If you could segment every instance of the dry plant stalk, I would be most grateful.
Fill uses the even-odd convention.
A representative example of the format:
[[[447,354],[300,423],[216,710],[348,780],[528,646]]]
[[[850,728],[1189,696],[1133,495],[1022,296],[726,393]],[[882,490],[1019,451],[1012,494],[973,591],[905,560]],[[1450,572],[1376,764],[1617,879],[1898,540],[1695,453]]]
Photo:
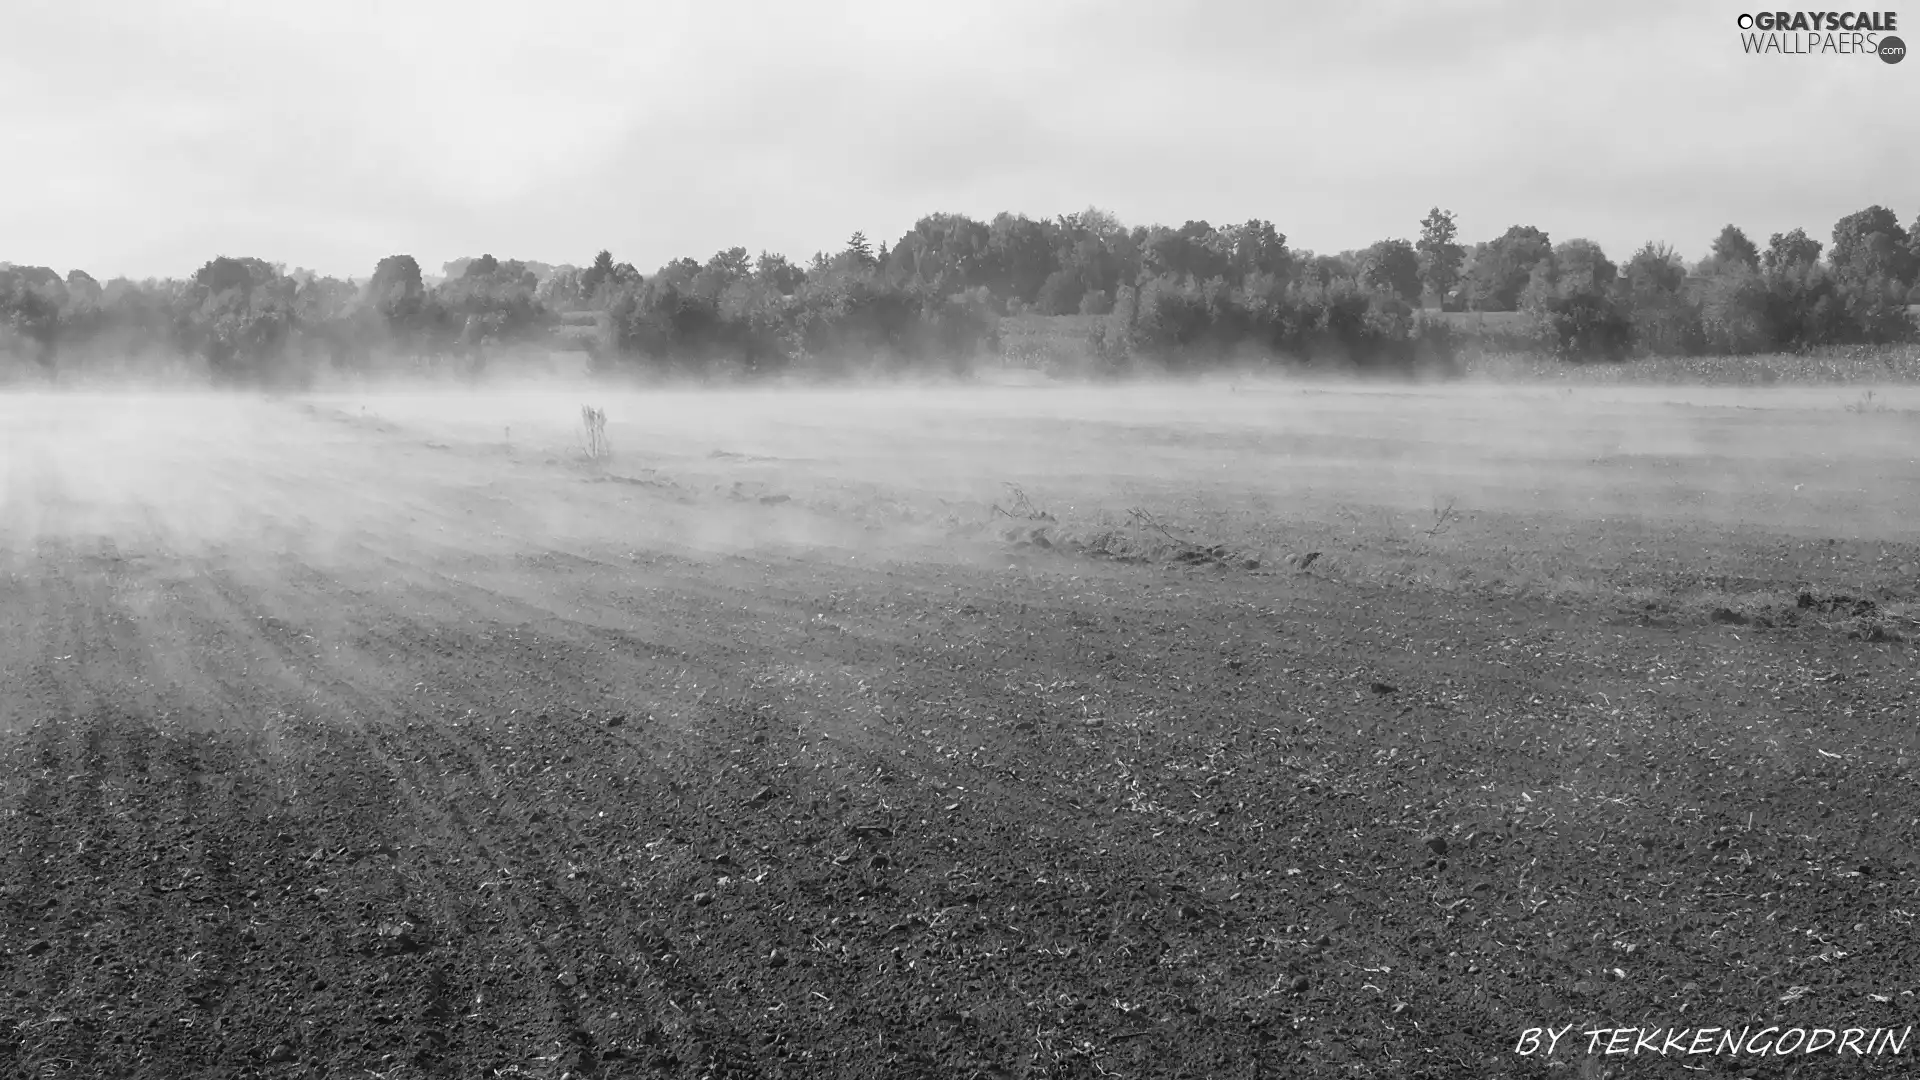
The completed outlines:
[[[1009,493],[1009,499],[1012,509],[1003,508],[996,503],[990,509],[1010,518],[1052,522],[1056,520],[1052,514],[1036,506],[1017,483],[1003,482]]]
[[[582,413],[586,455],[590,460],[597,461],[611,460],[612,455],[611,447],[606,434],[606,416],[604,410],[583,406]]]

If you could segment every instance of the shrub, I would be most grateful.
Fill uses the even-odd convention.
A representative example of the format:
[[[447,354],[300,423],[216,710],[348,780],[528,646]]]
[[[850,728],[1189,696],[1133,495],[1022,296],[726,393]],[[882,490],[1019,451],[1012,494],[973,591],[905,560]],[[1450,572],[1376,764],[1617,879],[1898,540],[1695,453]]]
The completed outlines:
[[[1580,290],[1567,295],[1550,295],[1539,298],[1528,311],[1532,329],[1540,346],[1556,358],[1574,362],[1604,361],[1617,362],[1626,359],[1632,345],[1634,326],[1632,320],[1605,294],[1590,290]]]
[[[1741,355],[1770,351],[1776,345],[1776,332],[1770,316],[1767,281],[1747,261],[1727,264],[1705,278],[1696,292],[1703,349],[1709,353]]]

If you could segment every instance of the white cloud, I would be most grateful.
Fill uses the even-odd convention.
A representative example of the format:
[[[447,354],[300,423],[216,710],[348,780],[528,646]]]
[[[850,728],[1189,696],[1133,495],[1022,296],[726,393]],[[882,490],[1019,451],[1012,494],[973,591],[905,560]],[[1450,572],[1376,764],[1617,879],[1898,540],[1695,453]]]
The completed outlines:
[[[1617,255],[1651,237],[1697,252],[1728,219],[1759,236],[1801,224],[1821,236],[1842,213],[1908,196],[1920,163],[1907,120],[1920,102],[1920,63],[1889,67],[1867,58],[1741,56],[1730,3],[1281,5],[1264,2],[971,3],[943,9],[896,3],[347,2],[320,6],[135,0],[89,4],[19,1],[0,49],[1,129],[13,163],[0,177],[0,258],[116,274],[181,274],[221,251],[363,275],[381,255],[411,250],[428,266],[476,252],[582,262],[603,245],[643,266],[736,244],[806,255],[859,230],[895,236],[926,211],[1054,213],[1100,203],[1131,221],[1271,219],[1299,245],[1332,251],[1411,232],[1431,204],[1456,208],[1471,240],[1518,222],[1596,239]]]

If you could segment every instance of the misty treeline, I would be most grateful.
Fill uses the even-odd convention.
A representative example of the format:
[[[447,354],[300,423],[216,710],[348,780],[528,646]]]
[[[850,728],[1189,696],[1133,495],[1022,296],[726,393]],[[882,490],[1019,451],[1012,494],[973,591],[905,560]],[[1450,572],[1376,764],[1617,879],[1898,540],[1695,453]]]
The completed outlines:
[[[1618,263],[1587,239],[1553,242],[1544,230],[1518,224],[1486,243],[1461,244],[1453,214],[1435,207],[1414,239],[1390,239],[1335,255],[1294,249],[1271,222],[1128,227],[1098,208],[1045,220],[1004,213],[987,222],[949,213],[926,216],[890,247],[856,233],[841,250],[797,264],[780,255],[732,247],[705,260],[679,259],[647,275],[603,250],[586,267],[463,257],[429,280],[411,255],[385,257],[365,280],[342,280],[251,258],[215,257],[186,280],[97,281],[85,272],[0,264],[0,350],[49,370],[189,358],[224,382],[295,383],[320,371],[370,372],[449,359],[479,369],[491,352],[559,346],[586,349],[598,368],[748,374],[960,368],[997,349],[999,318],[1029,314],[1089,316],[1088,353],[1114,370],[1136,361],[1184,369],[1254,355],[1401,368],[1449,358],[1474,327],[1442,312],[1517,312],[1476,331],[1506,347],[1540,349],[1576,361],[1654,354],[1749,353],[1912,339],[1916,330],[1906,305],[1920,300],[1920,220],[1904,229],[1893,212],[1877,205],[1840,219],[1826,244],[1796,228],[1760,246],[1729,224],[1702,261],[1690,265],[1669,247],[1651,242]]]
[[[1570,360],[1621,359],[1631,355],[1732,355],[1800,351],[1826,345],[1884,344],[1914,340],[1920,332],[1909,305],[1920,303],[1920,217],[1904,229],[1893,212],[1877,205],[1839,219],[1827,245],[1798,229],[1772,235],[1763,249],[1734,224],[1723,227],[1704,259],[1691,265],[1665,244],[1646,243],[1621,264],[1614,263],[1593,242],[1577,239],[1555,244],[1540,230],[1519,225],[1476,249],[1465,261],[1455,303],[1475,311],[1518,311],[1525,316],[1507,336]]]

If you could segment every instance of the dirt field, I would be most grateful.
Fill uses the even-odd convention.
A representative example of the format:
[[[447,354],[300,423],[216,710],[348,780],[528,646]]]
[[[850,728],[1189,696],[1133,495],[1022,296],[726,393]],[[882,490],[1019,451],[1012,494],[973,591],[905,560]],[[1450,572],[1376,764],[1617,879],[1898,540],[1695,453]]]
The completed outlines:
[[[1911,1074],[1920,1020],[1915,602],[1920,569],[1920,391],[1842,391],[1221,387],[623,395],[573,390],[255,400],[184,395],[0,397],[0,1076],[1423,1077]],[[1818,1053],[1686,1055],[1697,1028],[1834,1029]],[[580,405],[605,407],[612,461],[579,461]],[[1653,1049],[1608,1055],[1604,1029],[1662,1029]],[[1525,1029],[1571,1026],[1552,1052],[1521,1053]]]

